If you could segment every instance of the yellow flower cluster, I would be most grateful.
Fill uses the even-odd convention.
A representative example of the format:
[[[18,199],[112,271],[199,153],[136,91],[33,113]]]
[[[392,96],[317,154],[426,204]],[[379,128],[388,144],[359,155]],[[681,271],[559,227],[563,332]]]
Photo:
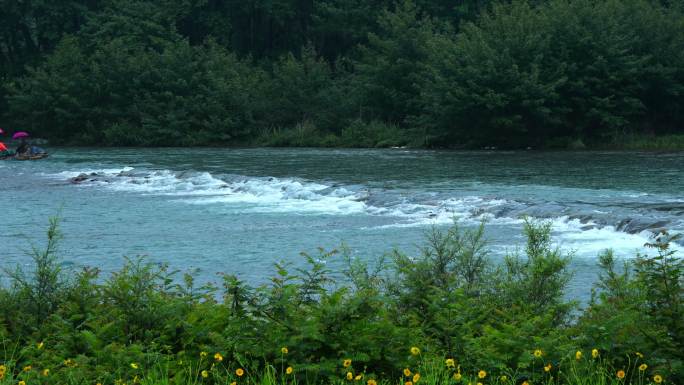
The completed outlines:
[[[499,384],[514,383],[514,379],[510,379],[505,375],[495,372],[491,373],[493,380],[484,380],[490,375],[486,370],[480,369],[471,377],[476,381],[466,383],[478,385],[492,381]],[[352,358],[347,358],[342,361],[346,380],[356,382],[352,385],[363,384],[365,372],[358,373],[352,367]],[[465,378],[461,372],[461,367],[454,358],[444,358],[444,363],[447,375],[451,376],[457,383]],[[652,373],[649,378],[646,372],[649,367],[646,363],[637,359],[633,370],[638,369],[640,379],[651,379],[653,384],[660,384],[665,381],[661,374]],[[421,373],[412,371],[408,366],[402,370],[403,385],[419,385],[421,378]],[[216,352],[213,356],[213,360],[206,364],[212,367],[200,371],[198,375],[205,379],[209,378],[211,373],[215,373],[215,366],[220,366],[224,358],[220,352]],[[627,377],[629,369],[616,369],[614,373],[615,383],[623,383]],[[576,350],[574,357],[580,365],[586,364],[595,365],[590,361],[582,361],[584,356],[582,350]],[[543,371],[547,373],[551,372],[554,366],[547,358],[536,362],[541,362],[543,366]],[[532,355],[539,360],[547,354],[541,349],[537,348],[532,351]],[[421,356],[421,349],[416,346],[410,346],[409,351],[412,356]],[[9,369],[4,364],[0,366],[0,380],[4,379]],[[371,374],[364,385],[378,385],[378,380]],[[46,368],[42,369],[36,368],[36,372],[45,377],[50,376],[50,369]],[[239,367],[233,372],[239,379],[246,374],[245,369]],[[590,353],[592,359],[598,359],[602,353],[595,347]],[[65,367],[76,367],[76,362],[70,358],[63,361]],[[294,366],[287,366],[284,371],[284,375],[294,375]],[[32,373],[33,368],[30,364],[21,368],[23,373]],[[129,366],[134,370],[139,370],[142,366],[137,362],[130,362]],[[279,351],[283,355],[287,355],[289,351],[288,347],[282,346]],[[200,362],[210,354],[205,351],[200,351]],[[138,384],[142,381],[137,375],[132,380],[131,385]],[[40,342],[36,344],[38,349],[43,349],[44,343]],[[127,385],[120,379],[114,383],[120,385]],[[26,385],[26,381],[18,381],[17,385]],[[636,357],[643,358],[643,354],[635,352]],[[529,381],[525,381],[520,385],[530,385]],[[424,356],[418,359],[418,364],[423,361]],[[229,385],[238,385],[236,380]],[[599,365],[603,361],[596,361]],[[629,378],[633,378],[631,372]],[[547,377],[553,379],[556,377]]]

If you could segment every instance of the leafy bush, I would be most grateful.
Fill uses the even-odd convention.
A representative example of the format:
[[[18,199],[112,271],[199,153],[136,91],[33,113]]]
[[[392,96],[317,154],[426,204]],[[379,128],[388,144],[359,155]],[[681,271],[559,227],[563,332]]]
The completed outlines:
[[[271,283],[252,288],[234,276],[225,275],[221,286],[196,287],[191,273],[183,276],[140,258],[127,259],[123,269],[103,279],[94,268],[70,273],[61,270],[55,255],[58,227],[52,220],[46,250],[34,255],[36,267],[33,275],[9,270],[9,286],[0,288],[0,343],[5,356],[0,356],[0,384],[33,383],[140,383],[153,384],[246,383],[250,384],[343,383],[424,383],[435,384],[481,382],[486,383],[609,384],[660,382],[677,383],[682,378],[682,263],[668,247],[671,237],[664,233],[651,244],[658,256],[642,256],[618,269],[610,251],[599,257],[603,273],[588,309],[581,311],[563,296],[569,277],[569,257],[552,246],[549,224],[525,221],[527,246],[498,265],[490,262],[483,227],[429,232],[422,253],[413,257],[395,250],[389,264],[382,259],[372,267],[341,252],[347,263],[341,282],[325,261],[340,256],[337,250],[304,256],[309,267],[299,269],[277,262]]]

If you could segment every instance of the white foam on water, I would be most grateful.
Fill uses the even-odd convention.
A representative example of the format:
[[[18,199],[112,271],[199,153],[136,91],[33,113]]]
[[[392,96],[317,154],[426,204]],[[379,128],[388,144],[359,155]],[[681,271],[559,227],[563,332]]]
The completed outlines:
[[[125,167],[121,168],[115,168],[93,169],[87,169],[75,171],[64,171],[54,174],[42,174],[56,179],[68,179],[76,177],[82,174],[88,174],[86,175],[94,174],[112,176],[119,174],[123,172],[129,172],[135,169],[132,167]]]
[[[145,195],[167,196],[175,202],[193,205],[223,205],[238,213],[282,213],[328,215],[367,215],[388,218],[392,223],[361,229],[372,230],[439,225],[449,225],[456,222],[467,225],[475,225],[485,220],[488,224],[514,226],[520,226],[523,219],[510,217],[495,217],[491,212],[512,202],[508,200],[471,195],[455,198],[429,200],[406,193],[402,199],[390,196],[388,201],[378,203],[377,197],[386,198],[382,192],[356,191],[350,187],[331,185],[293,178],[230,176],[219,178],[207,172],[175,172],[168,170],[140,170],[130,167],[62,171],[50,176],[63,179],[70,179],[83,174],[92,179],[82,182],[79,186],[96,186],[117,191],[133,192]],[[566,250],[575,250],[577,255],[594,257],[607,248],[611,248],[621,255],[634,256],[636,250],[643,250],[643,245],[650,240],[651,233],[646,231],[639,234],[630,234],[618,231],[613,226],[603,226],[566,217],[552,218],[553,233],[560,247]]]
[[[467,196],[458,198],[451,198],[437,202],[433,205],[409,203],[404,203],[390,207],[369,207],[368,212],[373,215],[392,216],[402,219],[401,222],[373,227],[367,229],[380,229],[414,227],[437,225],[448,225],[456,222],[470,224],[478,224],[484,220],[489,223],[500,224],[511,224],[520,223],[521,219],[502,217],[496,218],[486,210],[505,204],[509,201],[502,199],[488,199],[476,196]]]
[[[62,179],[71,179],[84,174],[88,179],[77,184],[81,186],[97,186],[116,191],[139,193],[145,195],[153,195],[174,197],[174,201],[195,205],[206,205],[217,204],[240,205],[239,209],[243,212],[280,213],[329,213],[333,215],[345,215],[365,212],[365,205],[356,194],[342,187],[337,188],[323,184],[288,178],[238,177],[225,180],[216,177],[207,172],[193,173],[178,173],[168,170],[139,171],[129,167],[112,169],[92,169],[61,172],[50,176]]]
[[[611,249],[618,255],[624,257],[635,257],[638,251],[643,252],[645,244],[653,241],[652,237],[653,233],[649,231],[644,231],[635,234],[631,234],[619,231],[612,226],[606,226],[600,227],[591,222],[583,223],[576,219],[569,219],[565,216],[552,219],[552,229],[554,237],[559,247],[567,251],[574,251],[577,256],[583,257],[594,258],[607,249]],[[680,248],[677,244],[671,244],[672,250],[679,250]]]
[[[243,212],[266,213],[328,213],[332,215],[345,215],[363,213],[366,205],[358,199],[357,195],[343,188],[335,188],[322,184],[286,178],[244,178],[236,181],[224,182],[221,193],[213,196],[187,199],[180,199],[181,202],[198,205],[213,204],[221,204],[240,205],[239,211]]]

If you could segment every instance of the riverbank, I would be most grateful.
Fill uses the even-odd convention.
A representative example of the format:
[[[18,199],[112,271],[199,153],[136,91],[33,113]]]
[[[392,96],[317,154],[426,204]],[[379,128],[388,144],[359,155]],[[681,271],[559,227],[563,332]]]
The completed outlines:
[[[304,256],[308,266],[298,270],[287,264],[274,264],[271,282],[252,288],[235,275],[221,275],[219,284],[197,286],[191,272],[181,277],[163,265],[152,264],[143,259],[132,259],[119,271],[103,277],[95,267],[69,272],[56,253],[60,237],[57,220],[51,221],[46,247],[33,255],[33,268],[4,271],[10,283],[0,288],[0,342],[2,346],[0,384],[32,383],[55,384],[101,383],[182,384],[216,383],[263,384],[365,383],[369,385],[410,383],[566,384],[679,383],[684,377],[682,362],[682,261],[669,252],[667,235],[655,240],[657,248],[623,266],[608,251],[600,257],[601,278],[591,305],[581,309],[563,296],[568,282],[570,257],[553,248],[549,224],[528,222],[524,228],[527,244],[498,268],[489,261],[483,227],[464,231],[457,229],[427,234],[422,255],[407,255],[397,250],[383,262],[367,264],[336,251]],[[344,279],[336,278],[327,261],[337,258],[345,260]]]
[[[264,147],[289,148],[323,148],[354,149],[391,148],[461,150],[492,150],[583,151],[684,151],[684,135],[654,135],[632,134],[614,136],[601,140],[586,140],[564,137],[548,140],[543,143],[530,143],[510,147],[480,142],[466,142],[458,144],[429,143],[429,138],[422,136],[414,130],[401,130],[395,126],[376,123],[373,124],[353,126],[337,134],[317,129],[315,126],[303,124],[290,129],[276,129],[264,131],[253,140],[220,143],[216,142],[194,142],[191,147],[257,148]],[[72,140],[67,143],[53,142],[55,144],[76,147],[90,147],[95,146],[116,147],[120,146],[103,143],[82,142]],[[169,143],[160,147],[187,147],[187,143],[182,141],[178,143]],[[51,142],[45,139],[39,139],[38,144],[44,146]],[[156,147],[142,145],[138,147]]]

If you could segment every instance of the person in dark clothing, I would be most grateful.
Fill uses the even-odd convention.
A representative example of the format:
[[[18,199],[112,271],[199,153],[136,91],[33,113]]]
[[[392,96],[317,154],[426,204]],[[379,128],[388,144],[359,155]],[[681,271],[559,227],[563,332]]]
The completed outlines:
[[[16,151],[16,154],[19,155],[25,155],[29,150],[30,152],[30,146],[28,142],[24,139],[22,138],[21,142],[19,146]]]

